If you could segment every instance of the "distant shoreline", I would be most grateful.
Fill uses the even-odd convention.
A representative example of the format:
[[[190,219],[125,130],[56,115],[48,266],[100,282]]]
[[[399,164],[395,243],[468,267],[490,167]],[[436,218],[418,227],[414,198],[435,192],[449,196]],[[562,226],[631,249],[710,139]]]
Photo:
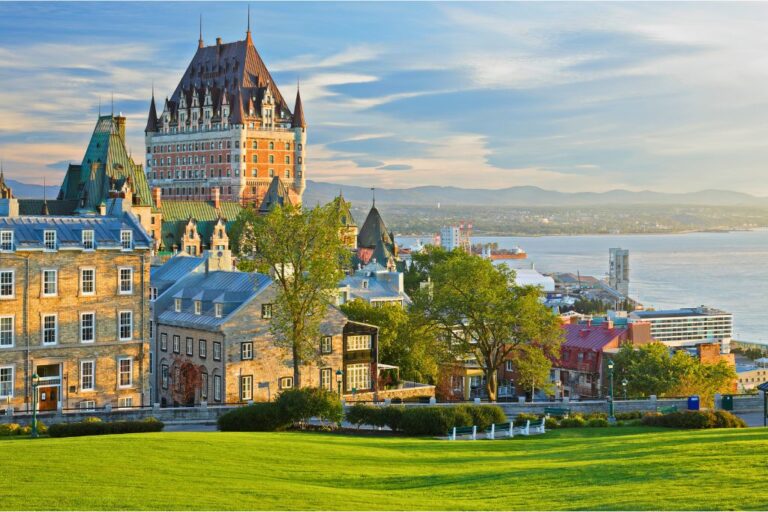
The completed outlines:
[[[473,233],[471,238],[530,238],[553,237],[586,236],[634,236],[651,235],[655,236],[674,235],[682,235],[702,233],[719,234],[725,234],[737,232],[750,232],[764,230],[768,229],[767,225],[753,228],[713,229],[672,231],[664,232],[631,232],[609,233],[574,233],[530,234],[497,234]],[[436,233],[416,234],[406,234],[398,233],[394,236],[404,238],[432,238]]]

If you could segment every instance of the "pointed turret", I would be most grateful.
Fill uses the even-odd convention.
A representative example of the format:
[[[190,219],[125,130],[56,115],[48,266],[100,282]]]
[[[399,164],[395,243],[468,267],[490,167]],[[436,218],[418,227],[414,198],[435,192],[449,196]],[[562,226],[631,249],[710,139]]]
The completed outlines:
[[[378,210],[374,205],[371,209],[358,235],[358,247],[375,248],[380,241],[387,245],[392,245],[393,242],[391,238],[384,222]]]
[[[155,100],[153,90],[147,123],[145,129],[145,133],[156,133],[158,130],[158,120],[157,116]]]
[[[12,193],[12,189],[6,184],[4,176],[4,171],[2,162],[0,162],[0,199],[12,199],[13,197]]]
[[[235,125],[243,125],[245,116],[243,110],[242,98],[238,90],[237,96],[235,96],[230,117],[230,124]]]
[[[300,91],[297,86],[297,92],[295,104],[292,121],[292,127],[295,128],[299,127],[302,128],[306,128],[306,122],[304,117],[302,104],[300,95]]]
[[[250,27],[250,5],[248,5],[247,22],[246,42],[252,45],[252,41]]]

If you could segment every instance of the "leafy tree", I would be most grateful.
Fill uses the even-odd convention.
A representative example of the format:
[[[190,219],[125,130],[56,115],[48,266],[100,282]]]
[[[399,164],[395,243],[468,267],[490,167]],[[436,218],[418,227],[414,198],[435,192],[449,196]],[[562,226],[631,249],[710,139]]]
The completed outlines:
[[[422,252],[412,254],[412,262],[410,266],[404,274],[404,287],[407,294],[412,295],[416,293],[420,288],[422,283],[426,282],[429,278],[431,270],[439,263],[451,258],[453,254],[461,252],[458,248],[453,251],[447,251],[440,246],[426,245]]]
[[[562,335],[562,329],[556,316],[539,302],[540,292],[536,287],[521,287],[514,285],[514,273],[504,265],[496,266],[490,261],[455,250],[441,261],[435,263],[430,272],[432,285],[415,293],[415,308],[438,327],[456,355],[474,354],[483,370],[486,380],[486,389],[491,400],[496,400],[498,385],[497,369],[508,359],[512,359],[515,365],[520,354],[541,351],[545,356],[554,355],[559,351]]]
[[[519,391],[530,391],[532,401],[536,389],[540,389],[547,393],[552,392],[552,384],[550,381],[550,373],[552,365],[551,359],[545,355],[544,351],[535,345],[522,345],[517,351],[514,366],[516,378],[516,389]]]
[[[379,326],[379,359],[383,362],[398,366],[400,370],[400,377],[405,380],[427,383],[436,383],[438,376],[440,363],[447,358],[447,349],[445,345],[439,338],[437,330],[414,310],[407,310],[395,304],[385,304],[381,306],[374,306],[360,299],[356,299],[343,305],[341,309],[350,319]]]
[[[337,211],[329,206],[321,206],[304,211],[297,207],[289,205],[274,209],[266,215],[254,215],[251,209],[246,211],[239,221],[238,247],[240,255],[252,260],[251,265],[263,272],[270,272],[278,288],[270,329],[278,345],[291,350],[295,386],[300,386],[300,369],[303,362],[317,358],[317,343],[320,336],[320,325],[327,307],[335,302],[337,284],[343,277],[342,266],[349,256],[339,237],[340,222]]]

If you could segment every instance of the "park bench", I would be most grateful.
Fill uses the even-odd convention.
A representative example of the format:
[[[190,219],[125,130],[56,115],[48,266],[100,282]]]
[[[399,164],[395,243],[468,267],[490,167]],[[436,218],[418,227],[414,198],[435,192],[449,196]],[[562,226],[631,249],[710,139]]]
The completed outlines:
[[[505,433],[507,437],[514,437],[514,422],[506,422],[493,424],[486,430],[486,435],[487,439],[495,439],[497,434],[500,435],[505,435]]]
[[[458,436],[464,436],[471,435],[471,440],[476,440],[477,430],[476,425],[471,427],[453,427],[452,431],[448,433],[449,440],[456,440]]]
[[[511,437],[514,437],[515,434],[525,435],[529,435],[530,424],[530,420],[526,420],[525,425],[523,426],[518,426],[513,428],[513,432]]]
[[[678,411],[678,407],[674,405],[672,406],[657,407],[656,411],[659,413],[664,414],[668,414],[673,413]]]
[[[545,432],[545,425],[546,417],[542,417],[540,423],[530,427],[528,435],[533,434],[544,434]]]
[[[544,407],[544,413],[545,417],[553,416],[564,417],[568,417],[571,411],[570,408],[558,407]]]

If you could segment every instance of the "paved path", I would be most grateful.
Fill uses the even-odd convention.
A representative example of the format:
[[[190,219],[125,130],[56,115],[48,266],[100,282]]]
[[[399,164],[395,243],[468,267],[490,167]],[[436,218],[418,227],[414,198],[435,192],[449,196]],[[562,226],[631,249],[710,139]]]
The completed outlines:
[[[749,413],[742,413],[736,414],[740,417],[746,422],[749,427],[764,427],[763,412],[751,412]]]
[[[185,424],[166,424],[162,432],[213,432],[218,430],[215,424],[183,423]]]

